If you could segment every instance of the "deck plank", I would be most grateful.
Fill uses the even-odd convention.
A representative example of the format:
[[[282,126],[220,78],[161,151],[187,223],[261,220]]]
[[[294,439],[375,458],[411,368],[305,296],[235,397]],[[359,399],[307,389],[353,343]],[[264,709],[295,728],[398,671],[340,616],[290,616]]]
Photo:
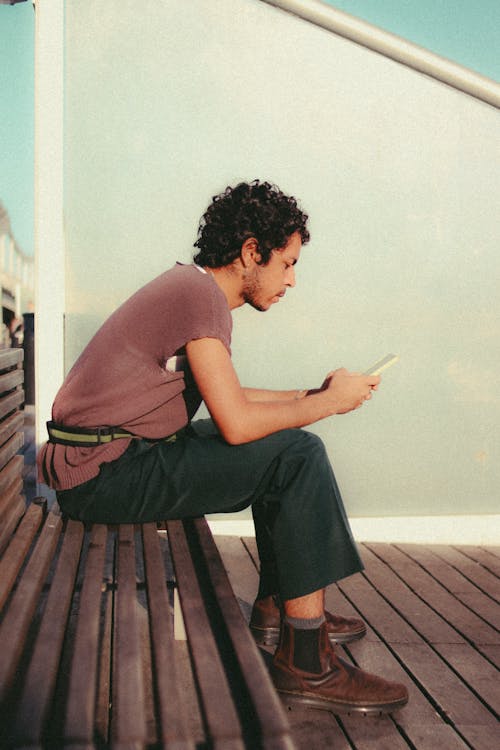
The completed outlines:
[[[371,559],[370,573],[371,579],[380,585],[381,579],[391,572],[391,581],[397,576],[409,590],[400,605],[408,618],[408,602],[413,599],[415,607],[421,607],[420,616],[413,619],[412,623],[418,631],[422,635],[437,648],[439,643],[459,642],[453,635],[449,641],[445,634],[445,624],[465,641],[471,643],[478,650],[484,654],[483,646],[498,645],[499,637],[498,631],[473,612],[454,596],[417,563],[394,546],[386,544],[365,545],[364,559]],[[441,619],[442,624],[437,633],[428,634],[425,620],[431,613]]]
[[[482,549],[490,554],[495,556],[499,558],[500,560],[500,545],[485,545],[480,549]]]
[[[500,578],[500,547],[480,547],[467,545],[459,548],[461,552],[484,567],[497,577]]]
[[[500,603],[500,579],[482,566],[480,563],[474,561],[463,553],[463,551],[450,546],[440,545],[432,545],[427,548],[458,571],[467,579],[495,601]]]
[[[363,668],[391,679],[403,681],[409,686],[410,700],[408,706],[390,716],[364,719],[346,716],[335,717],[325,711],[289,712],[294,739],[300,750],[317,750],[327,747],[350,747],[359,750],[391,748],[411,748],[415,750],[434,750],[438,746],[450,750],[484,750],[499,745],[500,733],[497,717],[500,683],[498,671],[492,662],[500,653],[500,641],[495,635],[494,622],[488,624],[468,607],[468,595],[483,604],[482,615],[497,611],[487,609],[483,596],[493,602],[495,557],[491,552],[478,548],[441,548],[434,550],[421,545],[411,551],[388,545],[385,555],[397,564],[395,570],[369,549],[372,545],[362,545],[366,570],[364,574],[357,574],[328,588],[326,601],[329,609],[343,614],[362,616],[368,624],[366,637],[341,649]],[[257,572],[258,558],[254,538],[240,540],[232,537],[217,540],[232,583],[238,596],[249,613],[258,582]],[[471,626],[480,624],[479,637],[491,642],[481,645],[482,654],[469,640]],[[446,598],[446,611],[439,601],[438,592]],[[444,586],[436,578],[444,574]]]
[[[367,567],[363,577],[377,590],[382,611],[377,607],[373,595],[367,596],[356,590],[356,582],[351,579],[341,583],[341,588],[349,594],[350,598],[354,595],[358,597],[357,605],[381,634],[385,628],[383,608],[390,603],[397,608],[393,616],[393,626],[401,620],[404,634],[403,639],[392,641],[390,645],[417,685],[435,706],[444,722],[451,722],[459,736],[463,736],[467,741],[476,743],[475,750],[488,747],[493,733],[498,732],[498,725],[494,715],[473,692],[481,689],[479,677],[471,666],[471,658],[477,658],[473,648],[463,640],[434,637],[434,643],[429,643],[422,636],[427,616],[436,614],[407,586],[405,591],[401,587],[406,586],[390,568],[366,549],[363,554]],[[467,677],[458,671],[463,664],[455,664],[457,672],[444,661],[445,654],[450,657],[450,647],[461,649],[461,658],[465,652],[470,676],[474,675],[475,685],[471,690],[467,684]],[[407,638],[406,629],[409,623],[416,627],[413,642]],[[411,716],[415,704],[411,697],[409,706],[399,715]],[[450,633],[450,626],[442,620],[443,633]],[[491,671],[488,690],[495,692]],[[430,628],[430,634],[435,636],[435,627]],[[437,653],[444,644],[443,652]]]
[[[407,742],[399,732],[396,725],[391,717],[387,715],[374,717],[367,717],[354,716],[341,716],[341,723],[353,746],[358,750],[407,750],[408,746]]]
[[[497,668],[477,652],[473,652],[467,647],[455,644],[441,644],[440,652],[447,662],[472,688],[477,695],[496,713],[500,715],[500,676]]]
[[[435,555],[431,549],[420,545],[399,545],[395,546],[404,554],[410,557],[422,567],[426,573],[434,579],[454,597],[481,618],[489,625],[495,629],[497,636],[500,623],[500,604],[486,594],[442,558]],[[500,589],[500,582],[497,587]]]

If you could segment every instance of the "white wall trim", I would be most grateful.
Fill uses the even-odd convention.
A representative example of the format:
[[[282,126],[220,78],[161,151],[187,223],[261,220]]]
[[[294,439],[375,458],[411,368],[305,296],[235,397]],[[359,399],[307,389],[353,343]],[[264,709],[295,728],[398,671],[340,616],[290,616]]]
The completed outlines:
[[[362,20],[334,8],[318,0],[264,0],[262,1],[295,15],[305,20],[343,37],[436,79],[500,109],[500,85],[493,80],[429,51],[398,36],[385,31]]]
[[[437,544],[470,545],[500,545],[500,515],[463,516],[388,517],[384,518],[354,518],[349,521],[356,541],[398,543]],[[215,518],[206,517],[212,532],[216,535],[255,536],[253,520],[232,516],[227,519]]]
[[[37,0],[35,10],[35,170],[34,180],[35,192],[35,336],[36,412],[36,440],[38,445],[46,439],[45,422],[49,417],[55,393],[62,381],[64,372],[65,257],[63,220],[63,71],[64,49],[64,0]]]

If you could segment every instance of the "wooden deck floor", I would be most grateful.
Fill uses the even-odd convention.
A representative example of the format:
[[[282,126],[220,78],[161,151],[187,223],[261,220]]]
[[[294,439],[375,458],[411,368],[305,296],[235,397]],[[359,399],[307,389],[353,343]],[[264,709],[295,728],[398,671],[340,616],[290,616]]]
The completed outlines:
[[[404,682],[409,687],[410,701],[406,707],[393,715],[376,717],[338,716],[319,710],[289,711],[298,750],[466,750],[494,750],[500,747],[500,548],[373,544],[360,545],[366,571],[329,588],[327,599],[328,608],[339,613],[361,615],[368,626],[367,637],[340,650],[343,656],[365,669],[388,678]],[[248,618],[257,586],[257,556],[254,538],[217,537],[217,542],[243,612]]]

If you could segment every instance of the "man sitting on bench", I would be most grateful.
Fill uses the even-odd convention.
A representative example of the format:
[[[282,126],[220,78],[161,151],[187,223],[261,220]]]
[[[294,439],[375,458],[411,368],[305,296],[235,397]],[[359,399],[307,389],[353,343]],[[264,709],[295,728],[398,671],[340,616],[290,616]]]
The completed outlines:
[[[363,376],[339,369],[329,373],[321,387],[307,391],[275,391],[245,388],[240,383],[231,361],[232,310],[246,303],[264,312],[295,286],[295,266],[308,239],[307,218],[294,200],[267,182],[242,183],[215,197],[201,220],[193,265],[178,264],[142,288],[113,313],[86,347],[68,375],[55,400],[48,441],[39,454],[40,478],[56,490],[61,510],[71,518],[101,523],[138,523],[252,509],[261,567],[259,588],[249,624],[259,643],[278,643],[272,666],[273,682],[288,701],[340,711],[391,711],[407,703],[407,688],[351,666],[336,655],[332,645],[364,636],[364,622],[324,611],[324,590],[327,585],[362,569],[330,463],[320,438],[300,428],[322,419],[354,410],[370,398],[380,382],[379,376]],[[203,399],[213,419],[191,422]]]

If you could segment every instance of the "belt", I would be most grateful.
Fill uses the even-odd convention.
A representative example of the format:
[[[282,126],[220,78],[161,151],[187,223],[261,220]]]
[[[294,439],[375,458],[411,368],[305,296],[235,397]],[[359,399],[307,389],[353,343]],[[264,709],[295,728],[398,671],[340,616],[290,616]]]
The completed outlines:
[[[89,447],[107,444],[116,439],[146,439],[131,433],[119,427],[114,427],[102,426],[94,428],[72,427],[60,425],[50,420],[47,424],[47,429],[49,437],[49,442],[78,447]],[[173,442],[184,433],[186,428],[183,429],[165,438],[159,439],[163,442]]]

